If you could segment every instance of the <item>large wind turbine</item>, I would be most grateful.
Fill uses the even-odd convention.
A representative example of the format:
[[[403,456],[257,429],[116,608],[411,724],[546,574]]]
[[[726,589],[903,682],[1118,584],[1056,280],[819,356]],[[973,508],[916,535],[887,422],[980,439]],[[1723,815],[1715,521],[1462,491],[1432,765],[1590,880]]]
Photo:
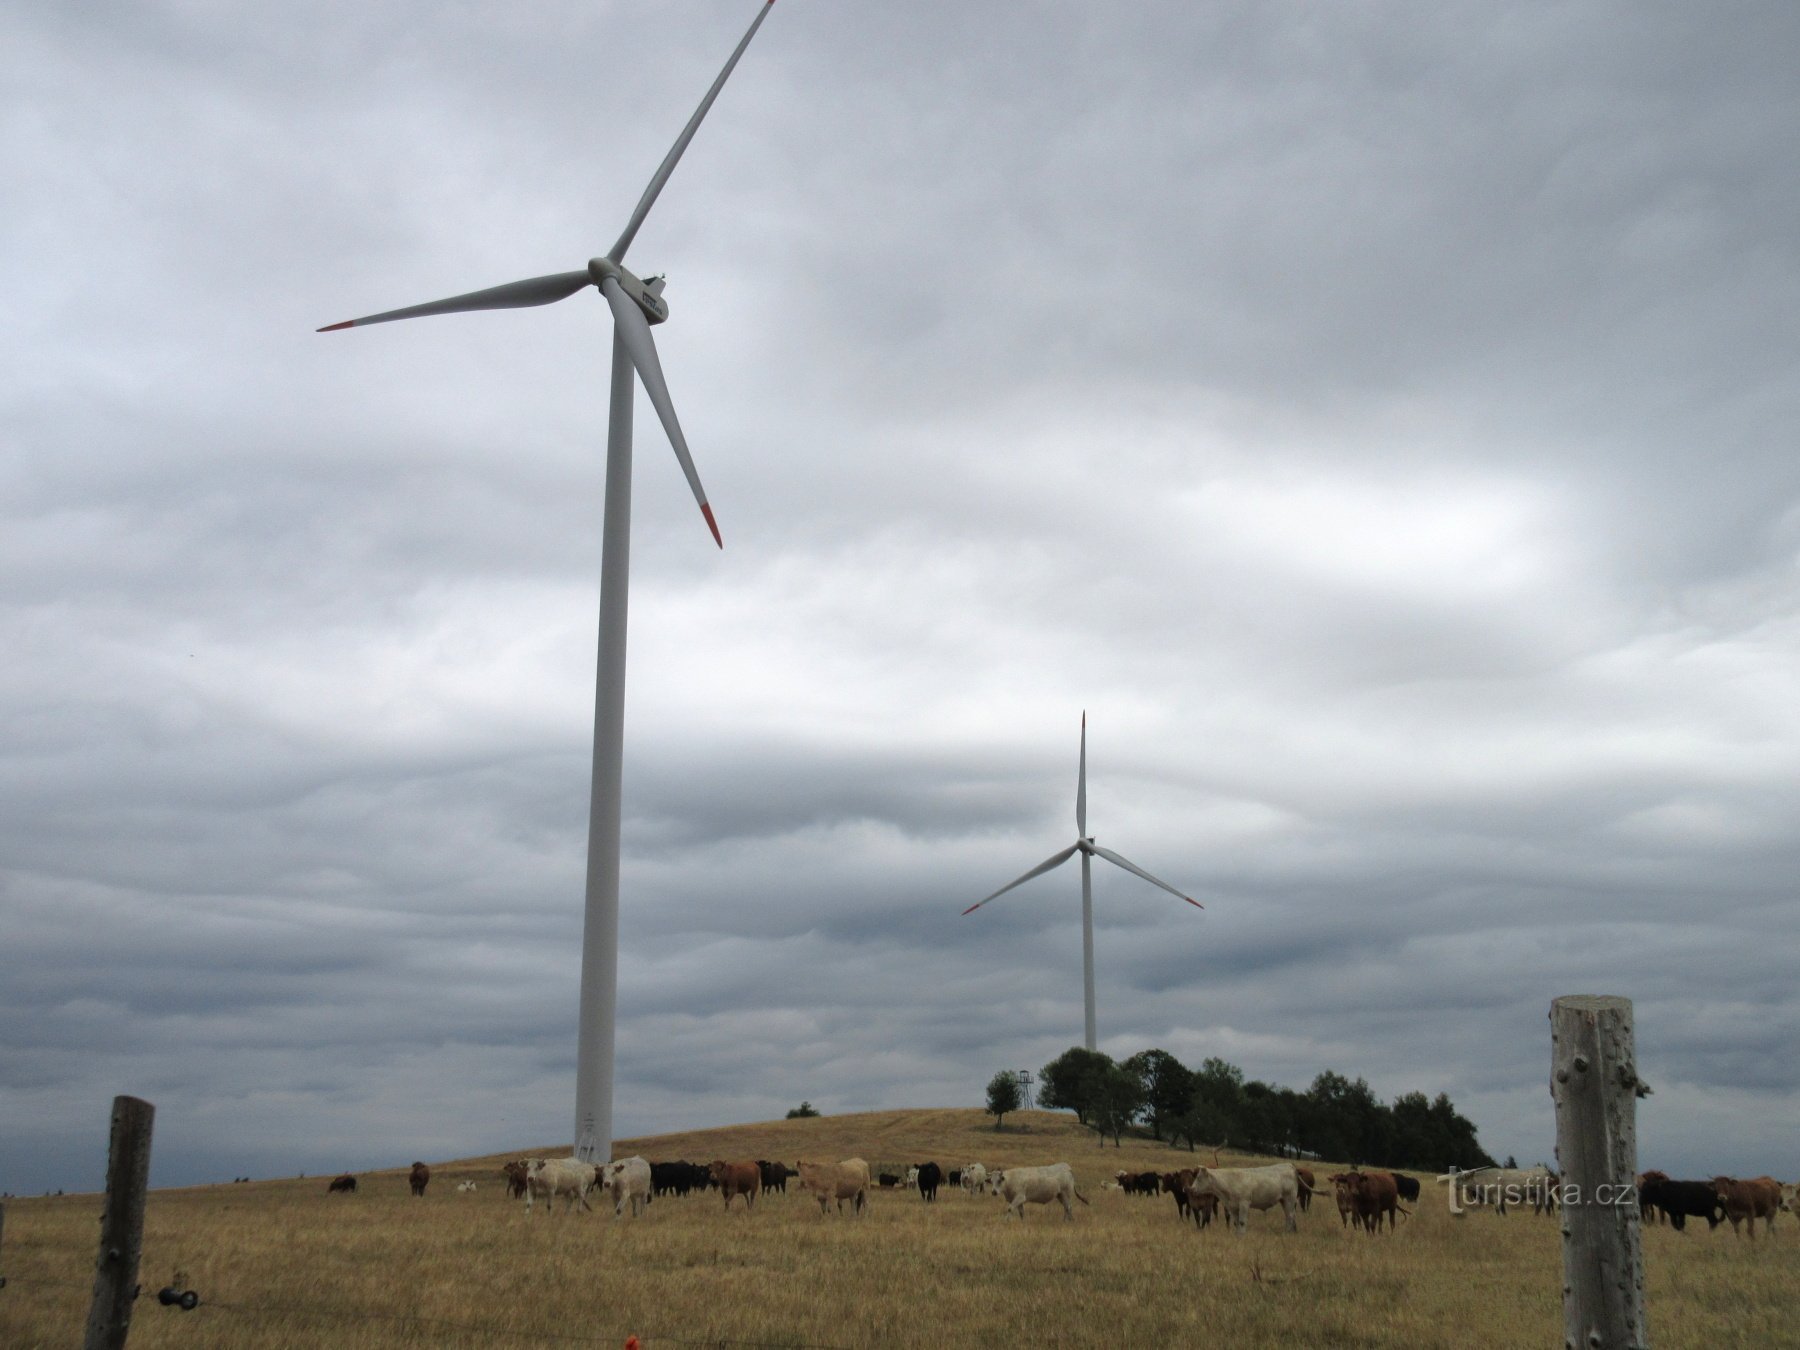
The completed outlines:
[[[625,254],[692,137],[775,0],[767,0],[654,175],[617,241],[604,256],[590,259],[584,269],[538,277],[327,326],[322,332],[437,314],[538,306],[565,299],[592,285],[609,305],[614,322],[605,488],[593,754],[577,1062],[575,1152],[586,1159],[603,1161],[611,1157],[618,942],[621,777],[629,557],[633,374],[642,382],[716,543],[723,543],[671,402],[650,328],[668,318],[660,275],[645,282],[622,266]]]
[[[1091,857],[1099,856],[1199,908],[1200,903],[1142,869],[1114,851],[1099,847],[1087,833],[1086,814],[1086,786],[1085,711],[1082,716],[1080,763],[1076,803],[1077,838],[1074,844],[1051,857],[964,911],[965,916],[1006,892],[1061,865],[1077,853],[1081,854],[1085,1014],[1085,1046],[1090,1051],[1097,1049],[1095,997],[1093,917],[1091,877]]]

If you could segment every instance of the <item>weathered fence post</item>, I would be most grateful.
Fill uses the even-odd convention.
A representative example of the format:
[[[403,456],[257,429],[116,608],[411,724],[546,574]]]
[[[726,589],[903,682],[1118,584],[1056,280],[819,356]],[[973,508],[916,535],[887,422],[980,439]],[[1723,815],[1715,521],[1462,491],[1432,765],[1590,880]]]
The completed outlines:
[[[91,1303],[83,1350],[118,1350],[126,1344],[137,1285],[147,1187],[154,1105],[131,1096],[118,1096],[113,1103],[105,1207]]]
[[[1637,1350],[1648,1346],[1639,1211],[1636,1195],[1635,1102],[1650,1091],[1637,1080],[1633,1047],[1632,1008],[1628,998],[1604,996],[1567,996],[1553,1000],[1551,1093],[1555,1104],[1563,1264],[1563,1306],[1566,1350]]]

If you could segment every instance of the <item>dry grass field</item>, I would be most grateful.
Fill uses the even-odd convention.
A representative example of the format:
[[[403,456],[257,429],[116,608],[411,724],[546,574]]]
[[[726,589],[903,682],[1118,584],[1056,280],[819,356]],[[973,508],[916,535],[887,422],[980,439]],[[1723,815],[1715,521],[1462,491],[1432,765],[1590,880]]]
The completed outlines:
[[[725,1214],[716,1193],[658,1200],[640,1220],[614,1220],[609,1210],[547,1217],[504,1198],[495,1157],[437,1164],[425,1198],[408,1196],[404,1168],[362,1175],[358,1195],[327,1195],[325,1177],[152,1192],[131,1346],[209,1350],[249,1347],[483,1347],[575,1344],[665,1346],[1087,1345],[1117,1347],[1214,1345],[1511,1347],[1560,1343],[1560,1258],[1556,1223],[1527,1214],[1453,1216],[1429,1180],[1414,1215],[1378,1239],[1343,1230],[1328,1198],[1285,1235],[1278,1215],[1254,1215],[1247,1236],[1180,1225],[1169,1197],[1139,1198],[1101,1187],[1114,1170],[1167,1170],[1197,1156],[1140,1140],[1102,1149],[1066,1115],[1021,1111],[998,1133],[973,1109],[825,1117],[622,1141],[616,1153],[662,1159],[863,1157],[875,1166],[936,1158],[945,1165],[1071,1162],[1090,1204],[1065,1223],[1059,1209],[1031,1208],[1023,1225],[1002,1221],[998,1201],[946,1191],[930,1206],[914,1192],[877,1192],[866,1220],[827,1218],[795,1188]],[[1735,1240],[1729,1229],[1647,1232],[1651,1340],[1660,1347],[1800,1345],[1800,1223],[1784,1215],[1770,1240]],[[0,1255],[0,1347],[16,1350],[79,1344],[95,1255],[100,1196],[8,1201]],[[159,1306],[153,1293],[180,1272],[204,1302],[192,1313]],[[472,1195],[453,1190],[466,1177],[480,1182]]]

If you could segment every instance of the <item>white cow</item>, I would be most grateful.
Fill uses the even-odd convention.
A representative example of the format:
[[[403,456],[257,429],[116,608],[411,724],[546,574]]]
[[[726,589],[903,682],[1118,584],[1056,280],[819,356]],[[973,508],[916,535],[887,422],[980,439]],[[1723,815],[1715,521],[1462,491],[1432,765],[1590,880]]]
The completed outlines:
[[[802,1160],[797,1162],[797,1177],[801,1190],[813,1192],[820,1205],[822,1214],[829,1214],[829,1204],[835,1200],[838,1212],[842,1213],[845,1200],[851,1201],[855,1212],[866,1217],[871,1175],[868,1163],[858,1157],[835,1163],[818,1163]]]
[[[917,1186],[920,1169],[915,1165],[908,1167],[905,1174],[904,1183],[909,1190]]]
[[[974,1195],[982,1193],[986,1188],[988,1174],[984,1165],[978,1162],[972,1162],[965,1165],[962,1170],[961,1185],[966,1194]]]
[[[1077,1189],[1072,1168],[1065,1162],[1045,1166],[1008,1168],[994,1173],[988,1180],[989,1188],[1003,1199],[1007,1207],[1006,1215],[1023,1221],[1024,1206],[1028,1203],[1046,1204],[1058,1200],[1064,1209],[1066,1220],[1073,1220],[1071,1196],[1086,1205],[1090,1203]]]
[[[1258,1167],[1220,1168],[1197,1167],[1188,1192],[1191,1205],[1200,1196],[1211,1195],[1217,1198],[1224,1213],[1231,1221],[1234,1232],[1242,1234],[1246,1229],[1250,1209],[1266,1210],[1280,1204],[1284,1212],[1286,1231],[1297,1231],[1296,1213],[1300,1184],[1296,1169],[1290,1162]]]
[[[547,1214],[553,1212],[555,1199],[559,1196],[567,1197],[566,1211],[573,1209],[578,1201],[583,1210],[592,1210],[586,1196],[596,1182],[598,1168],[575,1157],[527,1160],[526,1185],[526,1206],[528,1213],[537,1197],[545,1198]]]
[[[651,1174],[648,1162],[637,1155],[626,1159],[610,1162],[601,1167],[599,1184],[606,1189],[613,1202],[615,1219],[621,1216],[628,1200],[633,1218],[640,1216],[651,1201]]]
[[[465,1180],[458,1183],[455,1189],[459,1193],[473,1193],[476,1189],[476,1182],[472,1180]]]

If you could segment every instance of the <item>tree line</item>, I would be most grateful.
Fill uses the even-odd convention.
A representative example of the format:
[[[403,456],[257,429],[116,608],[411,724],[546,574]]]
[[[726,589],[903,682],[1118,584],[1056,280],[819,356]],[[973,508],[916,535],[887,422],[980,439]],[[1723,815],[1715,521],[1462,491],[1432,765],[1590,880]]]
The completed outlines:
[[[1365,1080],[1322,1071],[1304,1093],[1246,1078],[1240,1068],[1214,1056],[1194,1070],[1160,1049],[1145,1050],[1117,1063],[1104,1053],[1073,1047],[1041,1069],[1038,1106],[1075,1111],[1079,1122],[1116,1144],[1127,1129],[1146,1129],[1155,1140],[1187,1145],[1228,1146],[1240,1151],[1285,1156],[1314,1156],[1335,1161],[1440,1172],[1495,1164],[1478,1143],[1475,1124],[1459,1114],[1445,1092],[1429,1100],[1423,1092],[1404,1093],[1389,1104],[1380,1103]],[[1017,1097],[994,1092],[1004,1072],[989,1084],[989,1108],[1017,1109]]]

